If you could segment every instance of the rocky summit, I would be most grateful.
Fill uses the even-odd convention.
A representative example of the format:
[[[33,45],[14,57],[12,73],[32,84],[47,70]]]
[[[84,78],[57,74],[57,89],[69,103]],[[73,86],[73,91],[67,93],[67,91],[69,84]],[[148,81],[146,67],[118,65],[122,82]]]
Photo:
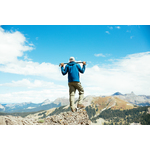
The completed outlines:
[[[38,125],[39,124],[37,119],[31,118],[23,118],[19,116],[13,116],[10,115],[6,116],[0,116],[0,125]]]
[[[79,110],[76,112],[72,113],[71,111],[60,113],[59,115],[49,116],[46,118],[45,119],[44,124],[47,125],[89,125],[91,124],[91,120],[90,122],[87,112],[83,109],[80,110]]]
[[[36,119],[37,118],[27,117],[23,118],[19,116],[13,116],[9,115],[5,116],[0,116],[0,125],[89,125],[91,124],[91,120],[90,122],[87,112],[83,109],[82,109],[75,112],[74,113],[70,111],[66,112],[63,112],[58,115],[50,116],[47,117],[42,120]]]

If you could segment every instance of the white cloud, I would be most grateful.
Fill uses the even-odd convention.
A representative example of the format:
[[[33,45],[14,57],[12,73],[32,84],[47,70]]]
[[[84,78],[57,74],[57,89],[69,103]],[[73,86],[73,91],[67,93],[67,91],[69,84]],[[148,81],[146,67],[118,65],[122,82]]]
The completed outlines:
[[[150,81],[150,52],[146,52],[144,53],[140,53],[129,55],[121,59],[116,60],[112,62],[112,65],[105,65],[105,67],[99,66],[96,65],[90,68],[86,68],[85,74],[81,75],[81,81],[83,86],[85,90],[85,95],[97,95],[112,94],[117,91],[124,93],[128,93],[133,91],[137,94],[145,94],[149,95],[150,87],[149,85]],[[34,62],[30,60],[27,55],[24,54],[25,51],[29,51],[34,48],[30,45],[26,43],[28,43],[24,35],[17,31],[15,32],[5,32],[0,26],[0,71],[10,73],[25,75],[29,75],[46,77],[56,81],[67,81],[67,76],[62,76],[58,65],[43,62],[43,63]],[[0,101],[3,102],[26,102],[24,101],[40,102],[48,98],[52,100],[58,97],[68,96],[68,87],[62,87],[61,85],[57,85],[52,82],[48,82],[37,80],[33,82],[25,79],[18,81],[13,81],[10,83],[5,83],[0,85],[3,86],[18,87],[35,88],[42,87],[42,90],[23,91],[17,92],[12,92],[4,94],[0,94]],[[102,54],[95,54],[95,56],[100,57],[107,56]],[[19,60],[18,57],[23,57],[25,60]],[[107,30],[106,33],[111,34]]]
[[[32,43],[28,44],[31,46],[34,46],[34,44]]]
[[[15,32],[7,32],[3,29],[0,26],[0,67],[0,71],[8,73],[11,73],[25,75],[32,75],[48,77],[48,78],[56,80],[64,80],[65,78],[60,74],[60,70],[58,65],[54,65],[50,63],[46,63],[44,62],[40,64],[41,63],[31,61],[31,60],[28,56],[23,53],[26,51],[34,50],[33,49],[33,44],[29,44],[27,45],[28,42],[24,36],[24,35],[17,31]],[[18,57],[22,57],[23,55],[24,59],[25,60],[19,60]]]
[[[33,49],[32,45],[27,45],[27,42],[25,37],[24,36],[24,35],[17,31],[15,32],[9,32],[3,31],[5,30],[0,27],[0,64],[4,64],[8,63],[15,62],[17,61],[17,57],[21,57],[25,51],[29,51],[33,50]]]
[[[14,103],[29,102],[38,103],[42,102],[46,99],[48,99],[52,101],[59,97],[67,97],[68,99],[68,90],[65,88],[58,88],[57,90],[55,89],[44,89],[40,91],[33,90],[27,91],[13,92],[4,94],[0,94],[0,102],[3,103]]]
[[[16,62],[10,63],[5,64],[7,65],[0,66],[0,71],[4,72],[17,74],[24,75],[28,75],[41,76],[49,78],[55,80],[64,80],[64,77],[61,75],[59,66],[58,65],[54,65],[50,63],[46,63],[44,62],[40,64],[38,62],[28,61],[17,60]]]
[[[129,30],[125,31],[131,33],[131,31]]]
[[[115,27],[118,29],[120,29],[120,26]]]
[[[112,30],[113,28],[114,27],[109,27],[108,25],[108,28]]]
[[[130,36],[130,40],[131,39],[135,36]]]
[[[101,53],[97,54],[94,54],[94,56],[99,57],[104,57],[106,56]]]
[[[25,87],[30,89],[33,88],[51,88],[55,89],[59,88],[63,88],[65,87],[61,85],[57,85],[52,82],[48,82],[40,80],[34,80],[34,82],[29,81],[31,80],[25,79],[21,79],[23,80],[13,81],[10,83],[8,83],[0,84],[0,86],[13,87]]]
[[[27,90],[17,92],[13,92],[2,94],[0,94],[0,102],[3,103],[13,103],[30,102],[39,103],[45,100],[45,99],[49,99],[52,101],[59,97],[67,97],[67,99],[69,94],[68,87],[61,85],[56,84],[52,82],[48,82],[40,80],[34,80],[32,83],[30,80],[26,79],[21,79],[23,80],[13,81],[10,83],[6,83],[0,84],[1,87],[7,87],[12,88],[16,87],[29,89]],[[37,90],[32,90],[35,89]]]
[[[143,94],[150,95],[149,93],[150,89],[149,83],[150,83],[150,52],[146,52],[144,53],[140,53],[129,55],[121,59],[115,60],[111,66],[109,65],[110,66],[101,67],[96,65],[90,68],[86,68],[85,73],[81,75],[81,81],[82,85],[84,88],[85,92],[85,96],[90,95],[110,95],[118,91],[122,93],[130,93],[128,92],[134,91],[134,93],[139,95]],[[26,79],[25,79],[18,81],[14,81],[11,83],[7,83],[0,85],[2,86],[23,87],[32,88],[36,88],[37,90],[24,91],[16,92],[12,92],[4,94],[0,94],[0,98],[1,102],[26,102],[24,101],[40,102],[48,98],[51,100],[57,99],[55,98],[60,97],[67,97],[69,96],[68,87],[66,86],[57,85],[51,82],[39,81],[41,80],[36,80],[32,82]],[[42,90],[38,90],[38,86],[43,88]],[[77,97],[78,95],[78,91],[76,95]]]
[[[111,94],[114,92],[119,91],[123,93],[128,93],[134,90],[135,94],[145,94],[150,95],[149,93],[150,89],[149,82],[150,84],[150,52],[146,52],[144,53],[140,53],[129,55],[123,58],[124,59],[119,59],[110,66],[100,67],[96,65],[91,68],[87,68],[84,75],[82,75],[82,83],[83,83],[85,87],[87,87],[91,88],[91,92],[89,89],[87,92],[92,94],[99,92],[99,95],[107,94]],[[98,91],[96,90],[92,90],[92,88],[94,89],[98,89]],[[100,88],[95,88],[98,87]]]
[[[29,58],[27,54],[24,55],[24,60],[32,61],[30,60],[33,60]]]
[[[107,34],[110,34],[109,31],[106,31]]]
[[[18,81],[13,81],[10,83],[8,83],[0,84],[1,87],[18,87],[30,89],[26,91],[13,92],[2,94],[0,94],[0,102],[3,103],[16,103],[27,102],[31,102],[38,103],[44,101],[45,99],[49,99],[52,101],[59,97],[67,97],[68,99],[69,92],[68,87],[61,85],[56,84],[52,82],[48,82],[40,80],[34,80],[34,82],[32,82],[27,79],[23,79]],[[31,89],[37,89],[35,90],[31,90]]]

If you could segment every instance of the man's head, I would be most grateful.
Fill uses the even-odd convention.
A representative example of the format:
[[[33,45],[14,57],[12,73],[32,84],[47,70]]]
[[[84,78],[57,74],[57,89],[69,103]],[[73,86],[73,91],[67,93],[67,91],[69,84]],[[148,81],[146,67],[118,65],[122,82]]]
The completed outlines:
[[[75,61],[75,58],[74,57],[70,57],[69,62]]]

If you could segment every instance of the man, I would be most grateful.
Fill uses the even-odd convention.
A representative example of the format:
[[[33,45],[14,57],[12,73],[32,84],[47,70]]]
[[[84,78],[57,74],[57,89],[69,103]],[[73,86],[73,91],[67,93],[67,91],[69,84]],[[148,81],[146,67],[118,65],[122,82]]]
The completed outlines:
[[[77,105],[77,108],[84,108],[84,104],[83,106],[82,102],[84,95],[84,90],[80,82],[79,76],[79,72],[82,73],[84,73],[85,69],[86,62],[83,62],[83,66],[81,69],[81,66],[75,62],[75,61],[74,57],[70,57],[69,62],[65,67],[64,69],[64,63],[61,63],[61,71],[63,75],[66,75],[68,72],[68,79],[69,93],[69,97],[70,105],[72,112],[75,112],[77,110],[74,105],[74,98],[76,90],[76,88],[79,92],[79,97]]]

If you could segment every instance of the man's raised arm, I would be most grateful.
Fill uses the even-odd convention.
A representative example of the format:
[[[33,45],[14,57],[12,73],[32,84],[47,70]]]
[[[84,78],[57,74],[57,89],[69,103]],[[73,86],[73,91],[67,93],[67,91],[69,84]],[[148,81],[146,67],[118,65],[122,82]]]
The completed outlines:
[[[78,69],[80,73],[84,73],[85,72],[85,68],[86,62],[83,62],[83,65],[82,70],[80,65],[76,65],[78,66]]]
[[[64,70],[64,63],[61,63],[61,71],[63,75],[66,75],[68,71],[68,70],[66,66]]]

